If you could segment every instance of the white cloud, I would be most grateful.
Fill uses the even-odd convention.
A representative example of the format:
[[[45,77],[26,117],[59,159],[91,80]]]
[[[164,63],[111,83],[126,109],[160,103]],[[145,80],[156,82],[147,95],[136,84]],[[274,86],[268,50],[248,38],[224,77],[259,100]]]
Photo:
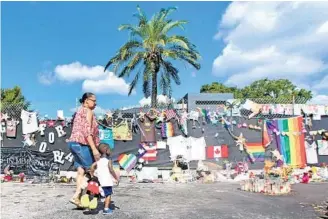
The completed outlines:
[[[328,33],[328,20],[325,22],[318,28],[317,33],[320,34],[324,33]]]
[[[49,85],[53,84],[56,80],[56,76],[54,72],[51,70],[52,62],[48,60],[47,60],[42,63],[42,68],[43,70],[38,73],[37,76],[39,83],[43,84],[44,85]]]
[[[213,61],[213,74],[219,77],[226,78],[225,84],[231,85],[244,86],[256,80],[267,77],[271,79],[283,78],[290,79],[295,83],[313,87],[314,83],[313,77],[324,77],[323,75],[328,66],[326,57],[328,56],[328,22],[327,18],[328,3],[320,2],[232,2],[228,7],[220,22],[219,30],[215,37],[223,39],[226,45],[221,54]]]
[[[56,77],[55,76],[52,72],[49,72],[45,71],[47,72],[42,72],[38,74],[38,80],[41,84],[46,85],[50,85],[56,81]]]
[[[97,65],[99,66],[91,66],[82,65],[82,64],[78,62],[74,62],[70,64],[61,65],[57,65],[54,70],[56,76],[59,80],[72,82],[75,81],[83,80],[88,79],[96,79],[103,78],[106,76],[106,72],[104,72],[104,67]]]
[[[158,95],[157,98],[158,103],[161,104],[168,104],[170,100],[167,96],[162,95]],[[145,98],[146,97],[142,98],[139,102],[140,106],[144,106],[148,105],[149,107],[151,104],[151,97]],[[174,102],[176,100],[173,98],[170,99]]]
[[[122,78],[117,77],[113,72],[105,71],[103,66],[98,65],[94,66],[90,66],[84,65],[79,62],[73,62],[73,63],[61,65],[57,65],[54,69],[54,72],[48,75],[44,74],[40,78],[39,76],[39,81],[44,84],[50,84],[54,82],[54,79],[57,79],[61,81],[70,82],[83,81],[82,86],[82,90],[85,91],[92,92],[96,94],[111,94],[115,93],[123,95],[127,95],[129,88],[129,84]]]
[[[126,83],[124,79],[120,78],[117,77],[114,73],[110,72],[106,72],[106,76],[104,78],[97,80],[91,80],[89,79],[84,81],[82,85],[82,89],[85,91],[92,92],[97,94],[101,94],[116,93],[123,95],[127,95],[129,90],[129,84]],[[135,94],[135,91],[133,91],[133,94]]]
[[[314,104],[327,105],[328,105],[328,96],[326,95],[317,95],[315,96],[314,96],[310,102],[310,103]]]

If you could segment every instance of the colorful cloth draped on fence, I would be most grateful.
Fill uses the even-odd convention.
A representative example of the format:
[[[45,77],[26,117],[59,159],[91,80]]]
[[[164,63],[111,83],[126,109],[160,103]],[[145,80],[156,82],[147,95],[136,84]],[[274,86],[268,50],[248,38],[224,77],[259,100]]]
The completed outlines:
[[[133,169],[137,162],[137,157],[133,154],[122,154],[118,157],[118,161],[121,167],[128,172],[129,172]]]
[[[174,131],[173,124],[170,122],[165,122],[167,123],[163,123],[161,129],[161,134],[163,138],[172,137],[174,136]]]
[[[260,142],[258,143],[246,143],[247,145],[247,151],[249,155],[252,162],[264,162],[265,156],[265,149],[264,145]]]
[[[268,132],[267,124],[265,122],[264,124],[262,134],[262,144],[264,147],[264,148],[268,147],[271,143],[271,139]]]
[[[269,121],[268,125],[272,127],[269,129],[275,129],[274,131],[275,133],[277,146],[279,151],[283,157],[285,163],[297,167],[304,167],[306,164],[306,159],[305,144],[304,133],[302,132],[302,128],[303,117],[295,117],[293,118],[274,120]]]
[[[157,159],[157,147],[156,143],[140,143],[139,146],[139,148],[146,151],[146,153],[140,158],[142,158],[146,161],[156,161]]]
[[[105,143],[109,145],[110,149],[114,149],[114,141],[112,129],[106,128],[101,125],[99,125],[99,133],[100,143]]]
[[[262,135],[262,142],[256,142],[252,143],[248,142],[246,144],[246,149],[249,156],[250,161],[253,162],[264,162],[265,158],[265,148],[269,146],[267,145],[270,145],[271,141],[270,137],[268,133],[267,126],[265,123],[263,128]]]

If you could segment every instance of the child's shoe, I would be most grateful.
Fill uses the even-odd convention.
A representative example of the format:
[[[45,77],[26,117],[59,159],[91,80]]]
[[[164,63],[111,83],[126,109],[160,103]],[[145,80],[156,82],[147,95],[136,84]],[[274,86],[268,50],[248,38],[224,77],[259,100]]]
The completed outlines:
[[[110,209],[104,209],[103,211],[103,215],[108,215],[113,213],[114,212]]]

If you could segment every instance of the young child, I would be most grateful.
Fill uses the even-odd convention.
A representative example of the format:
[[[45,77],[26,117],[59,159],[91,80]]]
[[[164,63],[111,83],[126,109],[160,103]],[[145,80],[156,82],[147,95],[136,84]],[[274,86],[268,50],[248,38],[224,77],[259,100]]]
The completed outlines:
[[[96,162],[92,164],[90,171],[91,175],[94,175],[96,171],[96,173],[101,187],[104,193],[105,199],[103,214],[111,214],[113,210],[109,209],[111,201],[112,189],[115,180],[118,185],[119,180],[113,168],[112,161],[111,159],[107,159],[111,152],[109,145],[105,143],[101,143],[98,148],[101,155],[101,158]]]

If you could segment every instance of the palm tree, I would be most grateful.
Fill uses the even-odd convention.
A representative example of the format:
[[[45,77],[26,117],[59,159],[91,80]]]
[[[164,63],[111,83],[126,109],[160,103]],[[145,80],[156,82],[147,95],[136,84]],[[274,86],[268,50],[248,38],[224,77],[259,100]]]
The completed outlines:
[[[151,89],[151,106],[156,108],[157,102],[157,82],[158,76],[160,73],[160,86],[162,90],[162,94],[171,98],[172,91],[171,86],[171,78],[178,86],[181,83],[179,75],[179,70],[173,66],[172,61],[177,60],[186,62],[198,70],[201,68],[198,62],[200,56],[196,48],[186,37],[178,35],[167,35],[171,30],[177,27],[183,28],[187,21],[181,20],[175,20],[168,19],[168,15],[175,11],[176,7],[162,9],[149,20],[138,5],[137,8],[138,12],[134,16],[138,18],[138,25],[124,24],[119,27],[119,30],[128,30],[130,33],[130,38],[108,62],[105,67],[105,71],[111,66],[113,66],[113,72],[120,77],[129,77],[131,73],[135,71],[136,73],[130,85],[128,95],[130,95],[135,87],[141,75],[143,79],[143,93],[147,99],[150,95],[150,87]]]

